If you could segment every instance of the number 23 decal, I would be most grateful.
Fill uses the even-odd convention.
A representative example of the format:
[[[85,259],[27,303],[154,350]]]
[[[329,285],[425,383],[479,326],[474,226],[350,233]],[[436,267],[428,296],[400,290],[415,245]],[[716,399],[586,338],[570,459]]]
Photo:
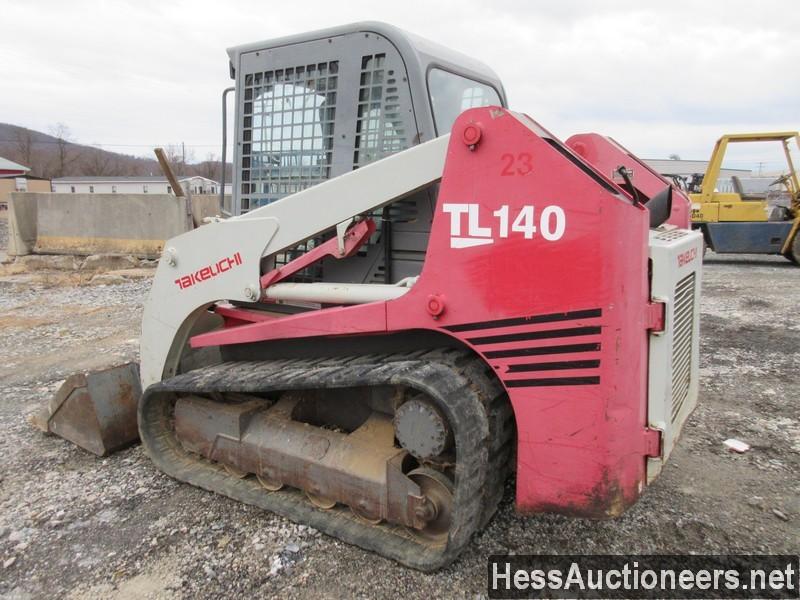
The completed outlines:
[[[503,167],[500,174],[504,176],[525,175],[529,173],[533,170],[532,155],[526,152],[523,152],[516,155],[509,153],[505,153],[500,157],[503,163]]]

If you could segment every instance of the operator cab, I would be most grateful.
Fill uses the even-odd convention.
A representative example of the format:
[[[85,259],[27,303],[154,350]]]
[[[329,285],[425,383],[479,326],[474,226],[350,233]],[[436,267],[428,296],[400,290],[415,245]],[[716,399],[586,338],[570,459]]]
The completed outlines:
[[[366,22],[230,48],[228,52],[236,94],[236,144],[231,213],[236,216],[449,132],[457,116],[466,109],[490,105],[507,106],[505,93],[497,74],[483,63],[387,24]],[[295,275],[294,282],[332,281],[358,283],[394,283],[404,278],[419,275],[425,255],[435,202],[435,190],[422,190],[371,215],[379,228],[355,261],[326,260]],[[312,238],[276,257],[275,266],[287,263],[329,237],[330,233]]]

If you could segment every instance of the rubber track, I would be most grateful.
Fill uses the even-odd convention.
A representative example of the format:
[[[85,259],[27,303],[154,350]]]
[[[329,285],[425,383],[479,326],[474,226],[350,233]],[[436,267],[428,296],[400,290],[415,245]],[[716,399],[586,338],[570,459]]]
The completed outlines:
[[[347,542],[375,552],[415,569],[433,571],[448,564],[457,557],[475,531],[483,527],[495,512],[509,470],[513,431],[511,408],[503,389],[482,361],[458,350],[443,349],[399,354],[365,355],[349,357],[230,362],[195,370],[152,385],[145,391],[139,406],[139,427],[143,445],[156,466],[174,478],[267,510]],[[261,393],[280,390],[321,389],[371,385],[394,385],[411,387],[430,395],[443,410],[453,430],[457,456],[452,523],[447,545],[431,546],[412,537],[404,528],[390,524],[368,525],[358,520],[344,507],[323,511],[311,505],[300,491],[285,489],[278,492],[266,492],[254,478],[238,479],[228,474],[220,465],[186,452],[175,437],[173,429],[174,403],[179,394],[222,392]]]

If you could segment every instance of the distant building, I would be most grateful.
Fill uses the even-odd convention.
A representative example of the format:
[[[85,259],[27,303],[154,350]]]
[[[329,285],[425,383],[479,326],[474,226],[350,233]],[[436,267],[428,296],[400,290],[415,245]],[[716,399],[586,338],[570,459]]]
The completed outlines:
[[[663,175],[675,175],[683,177],[690,177],[694,174],[705,174],[709,161],[703,160],[644,159],[644,162],[654,170]],[[720,172],[720,179],[729,179],[733,176],[744,177],[751,177],[752,171],[748,169],[736,169],[722,168]]]
[[[4,158],[0,157],[0,176],[1,178],[24,176],[31,170],[29,168]]]
[[[57,193],[148,194],[166,194],[173,193],[172,187],[165,176],[142,176],[120,177],[98,176],[81,176],[77,177],[64,177],[53,179],[52,184],[52,190]],[[219,182],[200,176],[179,176],[178,181],[184,189],[195,195],[219,193]]]
[[[11,192],[51,192],[51,184],[50,180],[31,176],[29,168],[4,158],[0,157],[0,210],[5,210],[8,206],[8,197]]]

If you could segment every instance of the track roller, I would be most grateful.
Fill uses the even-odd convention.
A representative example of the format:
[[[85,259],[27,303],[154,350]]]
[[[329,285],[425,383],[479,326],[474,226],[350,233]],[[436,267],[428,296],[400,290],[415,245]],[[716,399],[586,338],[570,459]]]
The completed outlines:
[[[315,494],[306,490],[305,494],[309,501],[315,506],[321,509],[326,510],[332,509],[337,504],[336,500],[321,495]]]
[[[223,466],[226,472],[232,476],[239,479],[243,479],[248,476],[247,472],[239,469],[229,464],[224,464]]]
[[[284,487],[282,483],[276,480],[272,479],[267,475],[260,474],[256,476],[258,481],[262,487],[271,492],[278,491]]]

